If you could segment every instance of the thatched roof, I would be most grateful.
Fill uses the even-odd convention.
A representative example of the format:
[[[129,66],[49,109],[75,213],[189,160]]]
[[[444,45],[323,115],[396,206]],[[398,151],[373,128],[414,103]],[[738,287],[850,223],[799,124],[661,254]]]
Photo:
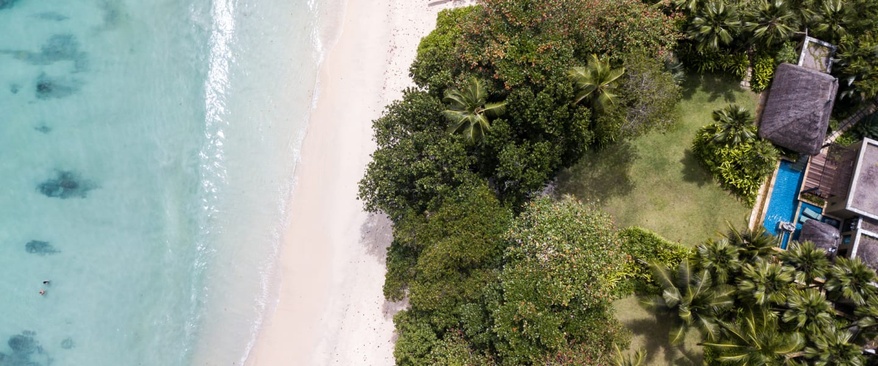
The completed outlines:
[[[830,75],[798,66],[784,63],[778,66],[761,119],[760,136],[773,142],[778,145],[800,153],[814,155],[818,153],[823,143],[838,86],[837,79]]]
[[[814,243],[817,247],[825,250],[830,253],[836,249],[840,243],[840,234],[838,229],[828,224],[815,220],[808,220],[803,224],[799,239],[800,242],[809,241]]]

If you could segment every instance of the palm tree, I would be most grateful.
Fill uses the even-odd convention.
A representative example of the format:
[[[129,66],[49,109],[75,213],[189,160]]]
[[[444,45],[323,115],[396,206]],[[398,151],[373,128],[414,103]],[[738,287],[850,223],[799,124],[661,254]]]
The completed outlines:
[[[722,352],[717,360],[724,363],[740,365],[763,365],[768,366],[789,364],[790,360],[800,355],[799,351],[804,347],[804,339],[799,332],[783,332],[779,329],[776,317],[769,311],[762,308],[744,310],[736,324],[719,322],[724,334],[721,341],[713,343],[703,343],[704,346],[711,347]]]
[[[789,248],[780,254],[780,258],[784,264],[796,269],[795,281],[804,285],[809,285],[816,278],[825,276],[830,266],[830,262],[825,251],[819,248],[812,242],[793,242]]]
[[[703,331],[708,339],[713,340],[717,338],[720,330],[717,323],[716,315],[734,304],[730,295],[735,291],[729,286],[722,285],[714,287],[709,271],[703,271],[692,273],[688,260],[682,260],[676,273],[672,274],[668,268],[657,264],[652,265],[654,278],[663,289],[663,294],[647,300],[646,305],[662,312],[674,314],[677,323],[671,330],[669,339],[672,344],[678,344],[690,328],[695,327]]]
[[[706,132],[710,137],[711,142],[723,145],[735,145],[751,141],[756,138],[756,131],[752,116],[748,110],[736,104],[730,104],[729,106],[712,112],[712,118],[715,122],[707,127]]]
[[[449,103],[449,109],[444,110],[443,114],[451,123],[448,129],[450,133],[461,133],[471,142],[481,139],[491,126],[488,117],[502,114],[506,102],[496,103],[487,103],[487,93],[482,83],[473,76],[465,82],[462,89],[451,88],[445,91],[444,101]]]
[[[616,366],[641,366],[644,364],[646,353],[642,350],[638,350],[632,355],[624,355],[621,351],[617,344],[614,344],[615,351],[616,353],[612,363]]]
[[[838,329],[834,326],[829,326],[816,333],[809,337],[811,342],[812,346],[806,347],[804,351],[805,356],[812,361],[814,365],[841,365],[860,366],[865,364],[862,348],[856,344],[852,343],[853,334],[847,330],[843,329]]]
[[[794,275],[794,270],[790,267],[777,263],[773,263],[761,258],[757,258],[754,264],[745,264],[742,269],[743,278],[739,281],[738,286],[739,293],[742,297],[752,301],[757,305],[777,305],[786,303],[787,295],[790,291],[790,284],[792,283]]]
[[[814,9],[816,8],[815,2],[820,0],[788,0],[788,7],[795,15],[799,24],[809,27],[812,22],[815,15]]]
[[[586,99],[590,100],[593,107],[597,110],[602,110],[614,103],[617,96],[612,91],[614,88],[613,83],[624,74],[625,68],[612,69],[611,65],[607,62],[600,60],[596,55],[592,54],[586,67],[573,67],[568,73],[575,84],[577,91],[573,104],[577,104]]]
[[[736,13],[732,7],[726,5],[724,0],[710,0],[698,9],[689,29],[687,33],[690,37],[696,41],[696,46],[699,51],[703,51],[709,49],[718,50],[721,45],[727,45],[731,43],[735,34],[740,27],[740,22],[737,17]]]
[[[845,0],[822,0],[818,12],[812,16],[813,32],[822,39],[831,43],[838,43],[844,35],[848,34],[847,28],[851,21],[850,12],[846,10]]]
[[[745,261],[752,261],[758,258],[767,256],[776,251],[777,238],[768,233],[762,225],[758,225],[753,231],[747,228],[742,231],[737,229],[729,224],[730,228],[726,236],[729,244],[741,248],[741,259]]]
[[[782,320],[787,323],[792,323],[798,329],[803,329],[810,334],[815,334],[821,332],[826,328],[833,324],[833,316],[834,312],[833,305],[825,298],[825,293],[815,288],[810,288],[802,290],[793,290],[788,297],[787,308],[782,314]]]
[[[748,17],[749,19],[745,24],[745,28],[753,34],[754,39],[767,47],[771,47],[779,43],[790,39],[793,34],[797,31],[799,26],[798,17],[795,13],[790,10],[787,0],[761,0],[757,5],[755,11]]]
[[[739,256],[740,248],[730,245],[728,240],[721,240],[717,241],[709,240],[696,248],[696,254],[695,258],[696,262],[701,269],[708,271],[718,284],[726,284],[740,272],[741,266],[741,262]]]
[[[868,338],[873,338],[878,330],[878,296],[870,296],[864,305],[856,307],[854,313],[857,318],[856,322],[853,324]]]
[[[873,285],[878,279],[875,272],[867,266],[858,258],[853,259],[843,258],[838,258],[835,264],[831,269],[827,281],[824,287],[832,295],[837,299],[842,298],[848,299],[852,301],[857,305],[864,305],[870,297],[874,297],[878,293],[878,289]]]
[[[705,3],[705,0],[674,0],[674,4],[675,4],[677,8],[687,10],[691,12],[697,12],[701,6]]]

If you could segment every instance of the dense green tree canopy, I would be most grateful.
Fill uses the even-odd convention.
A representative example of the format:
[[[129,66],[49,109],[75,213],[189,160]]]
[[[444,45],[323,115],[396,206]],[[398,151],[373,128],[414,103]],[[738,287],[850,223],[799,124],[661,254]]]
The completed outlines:
[[[438,99],[426,93],[409,89],[404,92],[403,99],[390,105],[383,116],[374,123],[375,136],[378,146],[368,166],[366,175],[360,183],[359,197],[370,211],[383,211],[395,219],[401,217],[407,210],[424,211],[442,197],[456,187],[472,178],[469,168],[474,159],[467,153],[464,141],[446,133],[445,120],[442,115],[443,105]]]
[[[610,309],[615,278],[609,275],[619,271],[623,258],[617,249],[620,245],[618,237],[608,216],[571,198],[566,198],[557,203],[546,199],[538,199],[528,204],[524,212],[516,219],[508,236],[510,244],[505,257],[506,263],[500,276],[502,299],[493,310],[494,329],[500,339],[497,348],[505,364],[514,365],[537,363],[547,355],[560,354],[576,354],[576,346],[584,346],[609,357],[614,339],[611,328],[597,328],[596,325],[606,326],[614,321]]]

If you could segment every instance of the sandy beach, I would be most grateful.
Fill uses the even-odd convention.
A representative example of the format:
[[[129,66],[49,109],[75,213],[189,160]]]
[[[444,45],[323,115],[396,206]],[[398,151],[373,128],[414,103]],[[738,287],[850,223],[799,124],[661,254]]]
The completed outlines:
[[[348,0],[338,27],[338,39],[329,48],[319,74],[318,100],[312,114],[296,174],[297,184],[291,199],[291,221],[285,235],[276,271],[276,300],[266,317],[256,343],[247,360],[248,365],[270,366],[287,365],[393,365],[393,317],[402,305],[385,302],[382,293],[385,251],[391,239],[390,223],[384,216],[366,214],[357,198],[357,185],[375,147],[372,137],[371,121],[379,117],[385,105],[401,96],[402,89],[413,84],[408,76],[408,68],[415,56],[419,40],[435,27],[436,14],[442,9],[463,4],[458,1],[379,0],[375,1]]]

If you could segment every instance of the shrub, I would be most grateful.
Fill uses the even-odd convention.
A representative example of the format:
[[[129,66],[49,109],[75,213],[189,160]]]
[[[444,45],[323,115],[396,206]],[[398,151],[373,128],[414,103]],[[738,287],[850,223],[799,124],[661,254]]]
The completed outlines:
[[[618,285],[620,292],[629,292],[633,290],[638,295],[656,294],[660,293],[660,287],[653,279],[649,264],[657,263],[670,268],[676,268],[681,261],[689,257],[693,250],[679,243],[671,242],[649,230],[635,226],[627,228],[620,232],[620,237],[622,242],[621,247],[627,258],[622,269],[623,282]]]
[[[878,113],[873,113],[856,123],[851,129],[852,134],[858,139],[869,138],[874,139],[878,138]]]
[[[722,55],[725,57],[721,57],[721,66],[722,70],[734,76],[740,80],[746,77],[749,64],[748,56],[744,53],[736,53],[731,55]]]
[[[801,199],[805,200],[818,206],[822,206],[825,205],[825,201],[823,198],[812,193],[802,193],[801,195]]]
[[[693,143],[693,153],[718,181],[723,188],[730,191],[748,204],[752,204],[762,183],[774,169],[778,156],[778,151],[770,142],[757,138],[734,144],[721,144],[714,141],[712,132],[718,128],[714,125],[708,125],[699,130]]]
[[[784,42],[780,49],[776,52],[775,58],[776,64],[786,63],[797,64],[799,56],[794,43],[792,42]]]
[[[754,57],[751,81],[751,90],[758,93],[764,91],[769,86],[774,74],[777,65],[774,58],[765,54],[759,54]]]

